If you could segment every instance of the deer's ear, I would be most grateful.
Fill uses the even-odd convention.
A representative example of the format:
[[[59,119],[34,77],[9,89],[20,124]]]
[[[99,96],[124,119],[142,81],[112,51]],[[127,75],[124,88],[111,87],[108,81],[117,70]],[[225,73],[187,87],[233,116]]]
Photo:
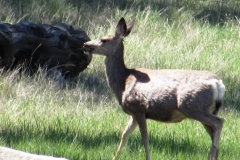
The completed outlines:
[[[135,21],[135,18],[134,20],[130,22],[127,26],[127,30],[124,36],[125,36],[125,37],[129,35],[134,25]]]
[[[119,37],[124,37],[126,33],[127,29],[126,23],[124,18],[121,18],[118,23],[116,27],[116,31],[115,35]]]

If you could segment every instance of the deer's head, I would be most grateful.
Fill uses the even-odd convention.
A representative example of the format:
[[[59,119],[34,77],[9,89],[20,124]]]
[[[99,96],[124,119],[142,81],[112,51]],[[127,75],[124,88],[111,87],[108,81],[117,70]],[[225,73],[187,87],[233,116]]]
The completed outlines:
[[[116,27],[116,30],[114,35],[108,35],[103,37],[99,39],[94,40],[84,43],[84,49],[85,53],[89,54],[97,54],[107,56],[109,56],[115,53],[115,50],[119,47],[117,46],[121,45],[124,38],[124,37],[128,36],[132,29],[134,25],[135,20],[134,20],[130,23],[127,26],[124,18],[121,18],[118,23]]]

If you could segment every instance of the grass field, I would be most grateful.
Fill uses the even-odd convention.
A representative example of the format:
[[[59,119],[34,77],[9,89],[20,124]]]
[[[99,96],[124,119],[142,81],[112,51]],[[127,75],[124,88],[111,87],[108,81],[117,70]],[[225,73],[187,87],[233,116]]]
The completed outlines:
[[[219,116],[225,119],[220,145],[219,160],[240,160],[240,142],[239,138],[240,116],[240,29],[240,4],[234,0],[223,1],[189,0],[177,1],[151,0],[147,1],[139,0],[132,2],[126,0],[120,1],[114,0],[110,1],[96,0],[81,1],[75,0],[41,0],[37,1],[17,0],[0,0],[0,21],[10,23],[16,23],[22,20],[32,22],[53,24],[62,22],[78,26],[85,30],[92,40],[110,33],[114,33],[116,24],[121,17],[125,17],[126,22],[136,18],[136,23],[130,36],[125,39],[125,61],[128,68],[143,67],[157,69],[165,68],[174,69],[184,69],[209,70],[219,75],[226,86],[225,100],[220,112]],[[107,160],[112,158],[116,150],[123,130],[129,118],[120,108],[112,92],[107,85],[104,73],[104,57],[94,56],[88,68],[81,73],[75,80],[68,80],[68,85],[63,89],[54,82],[45,78],[44,71],[31,77],[20,73],[16,70],[7,73],[1,72],[0,81],[0,145],[34,153],[58,156],[74,160]],[[165,124],[152,121],[148,121],[151,157],[154,160],[191,160],[206,159],[212,142],[201,124],[195,121],[187,120],[181,123],[173,124]],[[145,155],[138,128],[129,138],[120,156],[120,160],[133,159],[144,159]]]

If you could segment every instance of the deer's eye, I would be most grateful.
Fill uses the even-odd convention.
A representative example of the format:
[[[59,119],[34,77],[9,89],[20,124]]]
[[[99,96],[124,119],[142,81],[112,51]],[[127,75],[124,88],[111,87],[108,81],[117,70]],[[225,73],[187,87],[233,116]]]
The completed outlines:
[[[102,44],[103,43],[107,42],[109,41],[105,39],[101,39]]]

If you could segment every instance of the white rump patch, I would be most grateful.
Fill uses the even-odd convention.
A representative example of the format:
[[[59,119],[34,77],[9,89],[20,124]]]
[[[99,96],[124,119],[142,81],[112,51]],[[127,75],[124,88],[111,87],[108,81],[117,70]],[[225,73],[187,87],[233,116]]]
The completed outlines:
[[[213,86],[213,92],[214,90],[213,94],[214,100],[222,100],[224,96],[225,91],[225,87],[222,81],[222,80],[213,79],[209,81],[206,81],[206,83]]]
[[[219,80],[217,84],[218,84],[218,95],[217,100],[222,100],[225,93],[225,86],[222,81],[223,80]]]

